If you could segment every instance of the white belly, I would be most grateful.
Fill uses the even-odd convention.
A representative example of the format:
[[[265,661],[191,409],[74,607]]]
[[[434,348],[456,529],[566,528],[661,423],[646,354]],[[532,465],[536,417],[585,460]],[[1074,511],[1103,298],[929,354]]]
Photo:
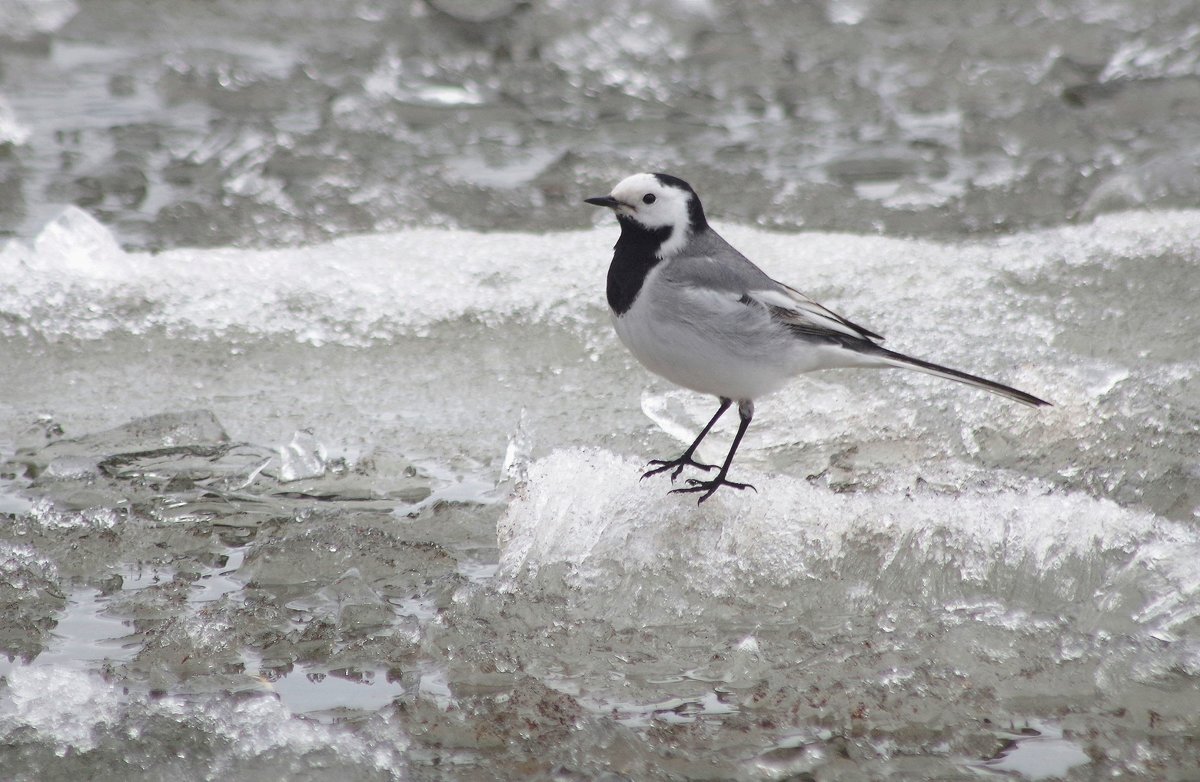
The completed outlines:
[[[763,307],[747,306],[736,293],[667,282],[659,278],[661,268],[651,270],[631,308],[612,320],[619,338],[642,364],[653,372],[687,389],[739,401],[752,400],[779,389],[791,378],[802,372],[839,367],[886,366],[886,361],[844,348],[835,342],[801,338],[775,319]]]
[[[765,339],[753,328],[744,331],[723,331],[719,322],[689,322],[653,316],[648,307],[650,296],[641,295],[623,316],[613,318],[614,327],[621,341],[646,368],[678,385],[706,394],[738,400],[752,400],[779,389],[795,374],[787,355],[786,343],[780,345],[785,355],[773,355],[770,346],[776,341],[768,335]]]

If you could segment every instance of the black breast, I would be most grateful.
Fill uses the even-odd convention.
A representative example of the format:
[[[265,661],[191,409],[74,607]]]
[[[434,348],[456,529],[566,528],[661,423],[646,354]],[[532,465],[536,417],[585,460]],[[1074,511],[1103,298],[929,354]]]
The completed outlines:
[[[633,305],[648,273],[661,260],[655,255],[661,246],[671,235],[671,228],[648,229],[628,219],[618,218],[623,231],[614,247],[614,256],[607,275],[607,301],[616,315],[622,315]]]

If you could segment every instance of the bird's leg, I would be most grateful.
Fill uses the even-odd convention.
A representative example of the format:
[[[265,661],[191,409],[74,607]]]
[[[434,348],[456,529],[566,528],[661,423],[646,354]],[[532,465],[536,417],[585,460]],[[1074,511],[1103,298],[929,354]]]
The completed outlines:
[[[711,480],[688,479],[689,486],[672,490],[672,493],[689,493],[702,492],[697,504],[704,502],[719,488],[725,486],[741,490],[748,488],[758,491],[750,484],[737,483],[726,480],[726,476],[743,436],[748,428],[753,415],[753,403],[749,401],[741,401],[739,405],[739,413],[741,420],[739,427],[726,458],[717,475]]]
[[[706,471],[716,469],[715,465],[706,465],[693,460],[692,456],[708,433],[732,403],[732,399],[720,398],[720,406],[715,414],[695,440],[681,456],[673,460],[651,460],[648,465],[659,465],[645,472],[642,477],[643,479],[674,468],[671,478],[672,483],[677,479],[685,466],[692,466]]]

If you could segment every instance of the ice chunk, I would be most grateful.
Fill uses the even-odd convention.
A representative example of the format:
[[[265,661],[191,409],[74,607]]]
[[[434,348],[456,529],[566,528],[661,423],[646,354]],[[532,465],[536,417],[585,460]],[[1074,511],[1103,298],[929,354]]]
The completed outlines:
[[[27,40],[56,31],[69,21],[78,11],[78,6],[74,0],[7,0],[0,4],[0,36],[20,41]]]
[[[526,410],[522,409],[515,432],[510,436],[506,449],[502,470],[505,477],[518,482],[524,481],[527,477],[527,471],[531,458],[532,444],[526,428],[527,424],[527,415]]]
[[[783,780],[801,778],[828,763],[828,749],[823,743],[815,741],[806,742],[798,738],[790,738],[764,752],[755,759],[752,767],[758,778],[766,780]]]
[[[288,603],[289,608],[306,612],[341,626],[343,630],[358,631],[380,627],[392,621],[394,615],[389,605],[365,580],[357,568],[350,568],[330,584],[322,588],[310,597]]]
[[[1146,626],[1165,627],[1194,615],[1180,608],[1200,594],[1191,552],[1200,539],[1191,529],[1084,495],[1048,495],[1033,491],[1005,490],[961,496],[951,492],[885,490],[843,495],[791,476],[756,474],[744,466],[734,478],[756,484],[760,493],[724,491],[699,508],[690,498],[667,494],[667,480],[640,480],[642,464],[597,448],[558,451],[530,466],[529,478],[498,525],[500,560],[498,582],[506,589],[565,598],[572,611],[619,624],[664,622],[713,612],[751,610],[760,622],[843,603],[868,611],[899,599],[935,607],[966,597],[999,593],[1042,609],[1057,602],[1091,604],[1098,593],[1108,595],[1100,616],[1123,628],[1146,612]],[[1138,585],[1155,594],[1183,591],[1170,605],[1143,605]],[[1174,553],[1156,548],[1154,557],[1137,556],[1137,549],[1153,541],[1169,541]]]
[[[288,506],[317,499],[376,504],[389,512],[399,503],[419,502],[430,495],[429,480],[403,460],[388,465],[395,473],[376,474],[377,459],[368,459],[351,470],[342,458],[330,458],[311,433],[299,431],[288,446],[278,449],[233,442],[210,411],[184,411],[147,416],[105,431],[65,439],[52,420],[40,421],[27,433],[13,458],[2,465],[7,472],[32,478],[25,491],[54,501],[27,503],[28,518],[45,527],[86,526],[114,526],[131,506],[148,507],[163,521],[197,517],[237,517],[242,512],[237,500]]]
[[[228,435],[210,411],[186,411],[158,414],[138,419],[108,430],[71,438],[59,438],[40,448],[26,447],[17,453],[13,461],[27,466],[33,476],[55,470],[55,465],[67,465],[59,468],[59,472],[66,470],[68,475],[78,474],[82,468],[74,465],[91,464],[93,469],[106,468],[107,472],[116,472],[128,460],[150,455],[158,456],[188,452],[205,452],[228,443]]]
[[[268,695],[233,698],[223,695],[151,698],[147,693],[105,681],[97,675],[62,668],[17,666],[8,677],[8,685],[0,690],[0,738],[28,742],[32,737],[52,745],[60,756],[103,748],[118,755],[121,771],[113,773],[126,776],[133,769],[187,768],[181,775],[199,778],[217,767],[237,777],[254,778],[262,771],[256,760],[268,755],[271,763],[295,763],[302,757],[341,778],[355,778],[365,771],[399,775],[405,767],[404,753],[408,743],[403,735],[381,724],[360,724],[356,730],[294,717],[285,704]],[[168,741],[129,742],[143,734],[173,737]],[[193,766],[178,746],[196,747],[197,764]]]
[[[120,709],[119,702],[112,698],[106,699],[95,698],[99,691],[109,689],[87,673],[63,668],[38,667],[34,668],[19,667],[10,674],[7,689],[0,697],[0,726],[10,730],[22,726],[54,742],[63,750],[69,747],[78,751],[92,750],[98,742],[94,732],[116,722]]]
[[[37,271],[52,271],[82,278],[119,278],[124,276],[123,251],[110,231],[87,212],[77,206],[69,206],[41,230],[34,241],[33,253],[27,260],[28,266]]]
[[[0,605],[4,612],[4,620],[0,627],[0,653],[31,659],[41,652],[54,625],[53,617],[66,605],[64,592],[55,564],[31,547],[0,540]]]
[[[10,105],[4,97],[0,95],[0,147],[7,145],[20,146],[26,143],[31,135],[31,131],[19,121]],[[4,24],[0,22],[0,28]]]
[[[1149,36],[1130,37],[1117,50],[1097,78],[1100,83],[1137,79],[1193,78],[1200,68],[1200,25],[1190,24],[1185,27],[1172,30],[1164,40],[1149,40]]]
[[[325,448],[315,437],[312,431],[296,431],[289,444],[278,448],[279,465],[278,476],[282,482],[289,482],[311,478],[318,478],[324,476],[326,470],[327,456]]]
[[[1157,205],[1191,206],[1200,196],[1200,185],[1195,174],[1200,166],[1200,147],[1158,155],[1140,164],[1124,166],[1105,178],[1090,194],[1080,209],[1080,215],[1091,217],[1103,212]]]

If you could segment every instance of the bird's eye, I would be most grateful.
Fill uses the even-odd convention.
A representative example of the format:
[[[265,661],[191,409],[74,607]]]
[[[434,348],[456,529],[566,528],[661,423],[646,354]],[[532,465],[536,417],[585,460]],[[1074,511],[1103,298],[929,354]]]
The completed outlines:
[[[643,203],[648,205],[653,204],[656,200],[655,194],[647,193],[642,198]]]

